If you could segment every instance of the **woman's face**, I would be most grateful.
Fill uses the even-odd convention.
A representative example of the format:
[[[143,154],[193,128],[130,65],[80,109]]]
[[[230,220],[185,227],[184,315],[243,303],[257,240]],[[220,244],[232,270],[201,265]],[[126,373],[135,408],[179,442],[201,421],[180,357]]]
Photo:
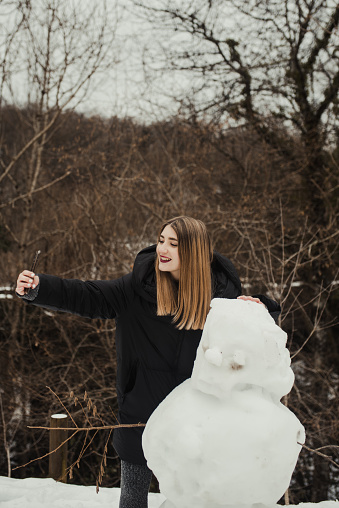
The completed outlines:
[[[167,225],[163,230],[160,236],[159,241],[157,247],[157,252],[159,264],[159,270],[165,272],[170,272],[175,279],[178,280],[180,271],[180,262],[178,250],[178,242],[176,233],[170,225]]]

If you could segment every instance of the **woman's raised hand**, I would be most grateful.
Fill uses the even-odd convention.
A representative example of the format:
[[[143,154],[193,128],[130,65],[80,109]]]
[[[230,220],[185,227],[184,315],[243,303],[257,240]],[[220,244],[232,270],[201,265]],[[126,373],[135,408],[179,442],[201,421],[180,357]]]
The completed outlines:
[[[33,290],[39,283],[39,277],[29,270],[25,270],[19,274],[17,281],[16,291],[20,296],[24,295],[27,291],[28,290],[32,288]]]
[[[263,302],[261,302],[259,298],[255,298],[251,296],[248,296],[242,295],[236,298],[239,299],[246,301],[251,301],[264,305]]]

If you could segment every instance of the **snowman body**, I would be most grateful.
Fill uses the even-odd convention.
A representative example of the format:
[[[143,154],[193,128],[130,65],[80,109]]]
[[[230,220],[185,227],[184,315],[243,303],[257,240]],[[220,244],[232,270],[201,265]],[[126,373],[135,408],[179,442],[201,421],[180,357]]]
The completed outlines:
[[[211,305],[211,310],[207,318],[191,377],[171,392],[150,417],[143,435],[143,447],[148,465],[158,479],[161,491],[167,499],[164,508],[211,508],[235,506],[249,507],[255,504],[270,505],[276,503],[288,487],[305,436],[304,429],[295,415],[280,402],[281,397],[289,392],[293,384],[294,378],[286,345],[286,334],[276,325],[266,309],[257,303],[239,300],[214,299]]]

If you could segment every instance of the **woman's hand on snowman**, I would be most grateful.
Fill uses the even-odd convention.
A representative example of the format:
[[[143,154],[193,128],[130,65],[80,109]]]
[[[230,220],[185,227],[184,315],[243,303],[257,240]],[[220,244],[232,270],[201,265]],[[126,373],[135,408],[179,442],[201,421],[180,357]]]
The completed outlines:
[[[17,280],[16,293],[17,293],[22,296],[26,294],[29,289],[35,289],[39,283],[39,277],[32,272],[28,270],[23,270],[19,275]]]
[[[266,307],[264,303],[258,298],[255,298],[251,296],[242,295],[236,298],[239,299],[246,301],[252,301],[260,304],[265,306]]]

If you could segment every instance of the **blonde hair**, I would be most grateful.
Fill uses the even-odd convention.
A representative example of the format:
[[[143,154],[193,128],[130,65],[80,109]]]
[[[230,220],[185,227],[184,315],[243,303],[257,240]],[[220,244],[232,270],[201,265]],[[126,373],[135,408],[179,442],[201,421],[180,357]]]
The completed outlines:
[[[171,219],[163,224],[159,232],[158,241],[162,232],[167,225],[171,226],[177,235],[178,245],[178,251],[180,262],[179,285],[177,286],[170,272],[163,272],[159,270],[159,262],[157,258],[155,266],[157,286],[157,316],[172,315],[178,329],[202,329],[209,311],[212,296],[211,265],[213,254],[212,245],[205,224],[199,220],[190,217],[182,216]]]

